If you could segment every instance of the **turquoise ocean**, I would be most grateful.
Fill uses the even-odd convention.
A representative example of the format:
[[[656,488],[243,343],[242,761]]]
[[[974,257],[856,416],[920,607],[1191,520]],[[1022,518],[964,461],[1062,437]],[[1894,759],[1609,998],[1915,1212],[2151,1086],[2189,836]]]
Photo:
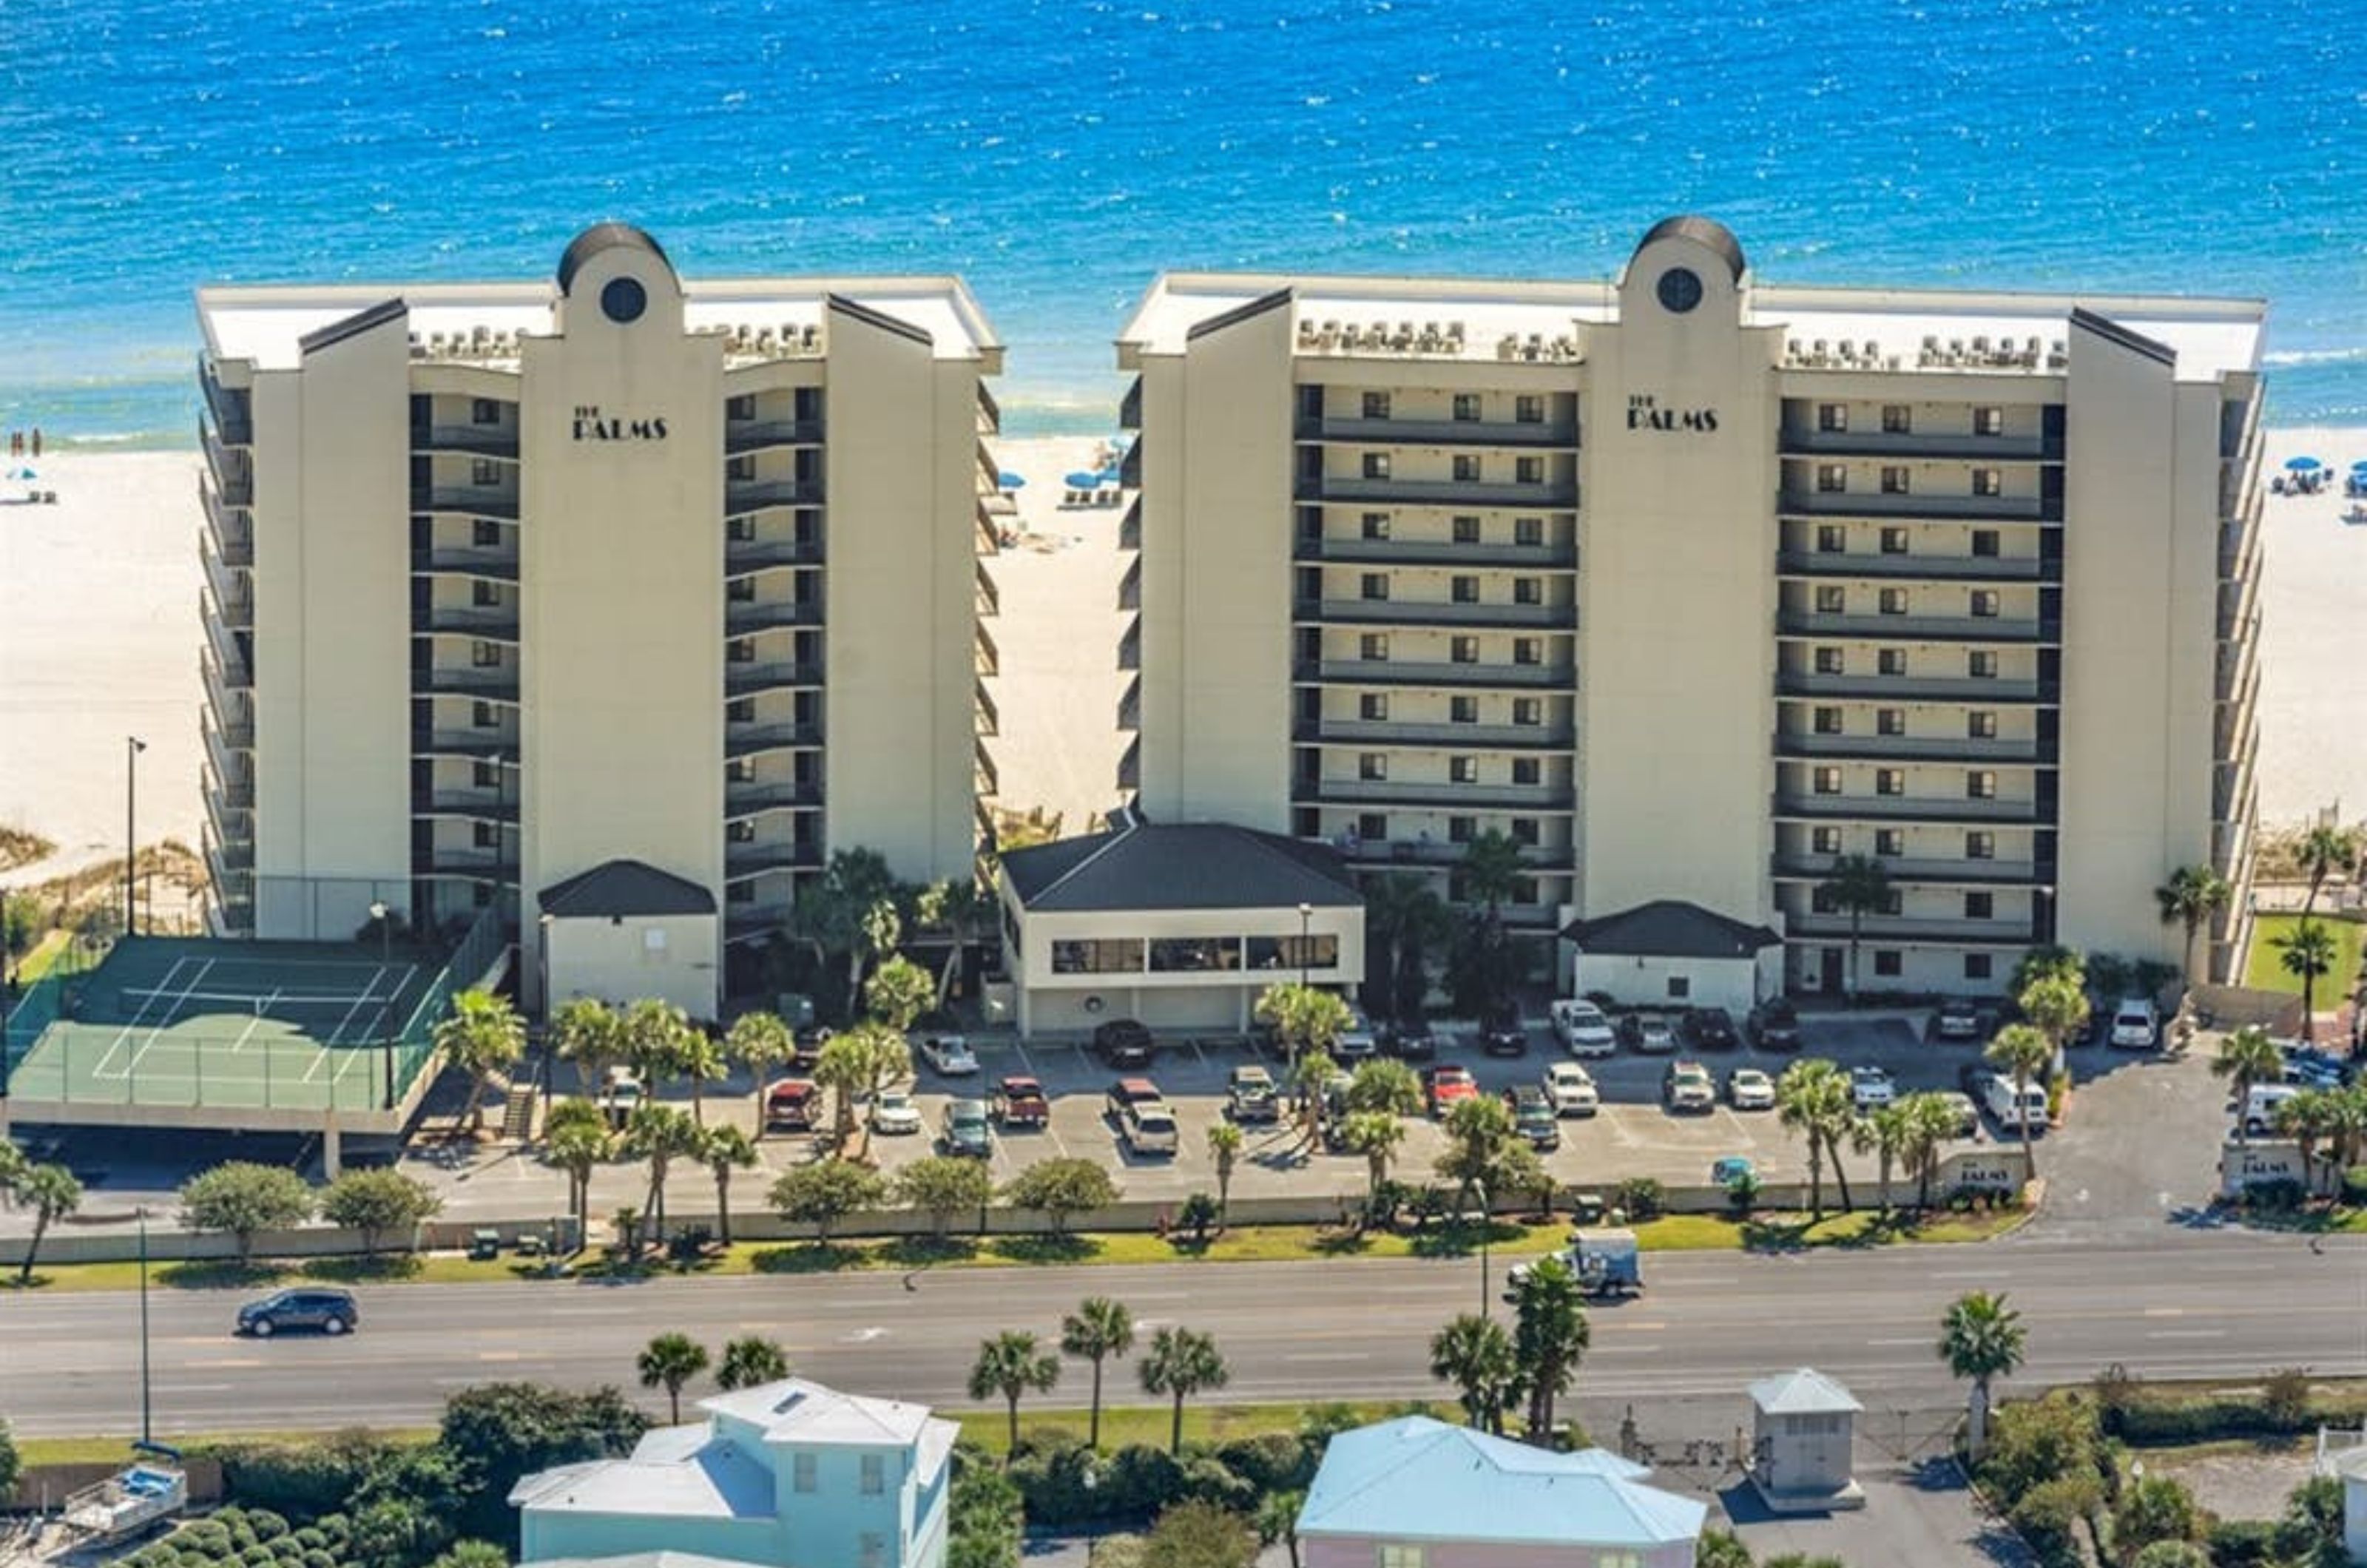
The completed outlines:
[[[1170,266],[1606,277],[1658,217],[1704,211],[1735,229],[1762,277],[1789,282],[2226,293],[2271,299],[2273,415],[2282,423],[2367,423],[2367,0],[0,0],[0,423],[82,442],[186,446],[194,437],[192,288],[201,282],[545,276],[578,228],[612,216],[650,228],[685,272],[952,271],[965,275],[1011,349],[1002,399],[1013,434],[1105,431],[1116,390],[1108,344],[1150,276]]]

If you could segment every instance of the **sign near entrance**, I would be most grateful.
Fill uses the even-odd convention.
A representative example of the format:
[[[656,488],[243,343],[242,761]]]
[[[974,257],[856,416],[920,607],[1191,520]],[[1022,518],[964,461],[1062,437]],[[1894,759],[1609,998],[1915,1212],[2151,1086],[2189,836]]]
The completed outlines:
[[[1717,412],[1713,409],[1667,409],[1659,406],[1655,396],[1648,394],[1630,394],[1625,422],[1628,429],[1675,432],[1715,433],[1718,427]]]
[[[593,441],[614,442],[635,441],[662,442],[667,437],[667,422],[663,416],[645,419],[629,419],[605,416],[597,405],[576,405],[573,412],[572,438],[577,442]]]

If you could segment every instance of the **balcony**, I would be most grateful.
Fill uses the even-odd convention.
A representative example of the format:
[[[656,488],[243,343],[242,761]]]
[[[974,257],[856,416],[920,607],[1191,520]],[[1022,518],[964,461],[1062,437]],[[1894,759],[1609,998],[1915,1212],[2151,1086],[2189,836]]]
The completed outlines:
[[[1143,391],[1142,378],[1138,374],[1130,381],[1122,400],[1118,416],[1118,428],[1125,431],[1140,431]]]
[[[1468,844],[1423,839],[1407,840],[1369,840],[1361,838],[1344,841],[1326,840],[1353,864],[1452,868],[1460,864],[1467,853]],[[1520,864],[1542,870],[1573,871],[1573,849],[1569,846],[1523,845],[1519,851]]]
[[[517,870],[515,860],[507,850],[460,844],[435,844],[424,850],[414,847],[413,854],[413,875],[432,877],[461,877],[479,882],[515,883]]]
[[[2259,594],[2259,574],[2255,572],[2236,580],[2223,580],[2218,590],[2217,637],[2222,641],[2235,640],[2237,637],[2257,635],[2258,626],[2257,610]]]
[[[725,548],[726,576],[741,576],[769,570],[798,566],[819,566],[824,563],[824,549],[819,538],[761,538],[748,539],[728,538]]]
[[[476,761],[502,761],[517,757],[521,740],[510,727],[436,728],[413,727],[411,744],[415,757],[462,757]]]
[[[1892,883],[1918,886],[2051,886],[2056,871],[2054,863],[2025,861],[1883,858],[1880,864]],[[1778,881],[1822,882],[1830,876],[1834,856],[1776,856],[1772,864],[1772,874]]]
[[[2026,948],[2040,941],[2035,923],[2026,917],[1983,920],[1958,919],[1867,915],[1863,919],[1860,936],[1868,942],[1925,942],[1953,945],[1998,945]],[[1786,936],[1797,940],[1850,940],[1852,923],[1847,915],[1789,914],[1786,919]]]
[[[425,789],[414,788],[412,795],[412,809],[413,817],[442,817],[515,823],[518,818],[518,806],[504,788],[493,789],[446,787]]]
[[[1537,629],[1568,633],[1577,631],[1579,613],[1577,605],[1374,599],[1328,599],[1317,601],[1300,598],[1294,603],[1294,620],[1299,624],[1361,626]]]
[[[725,788],[725,815],[728,819],[746,818],[767,813],[821,807],[823,798],[819,784],[788,781],[738,781],[727,779]]]
[[[723,448],[728,455],[736,456],[767,449],[818,446],[824,440],[824,425],[822,420],[795,420],[732,423],[727,425]]]
[[[2054,580],[2046,562],[2035,556],[1941,556],[1932,554],[1784,551],[1776,558],[1779,574],[1822,579],[1917,579],[1972,581],[2032,581]]]
[[[217,764],[226,775],[237,770],[237,764],[230,753],[255,749],[255,731],[251,719],[243,718],[243,708],[232,703],[223,693],[209,691],[209,703],[202,715],[202,726],[209,748],[217,754]]]
[[[1775,683],[1778,695],[1808,697],[1822,696],[1877,702],[1922,698],[1971,702],[2056,704],[2059,699],[2059,682],[2032,679],[1907,677],[1888,677],[1873,674],[1824,674],[1780,671]]]
[[[252,666],[246,653],[246,644],[211,615],[203,613],[205,607],[201,590],[201,618],[214,667],[212,673],[222,688],[251,690],[254,684]]]
[[[200,499],[213,553],[226,565],[250,569],[253,564],[253,534],[251,512],[243,508],[233,508],[225,503],[209,478],[201,474],[198,482]]]
[[[255,797],[250,760],[225,743],[210,714],[200,723],[211,786],[219,792],[223,805],[241,810],[252,810]]]
[[[821,667],[811,662],[784,661],[766,663],[726,663],[724,683],[727,697],[747,696],[768,691],[817,687],[822,683]]]
[[[515,704],[519,700],[518,672],[513,668],[432,665],[425,669],[413,669],[413,693],[459,696]]]
[[[1131,791],[1139,789],[1140,756],[1140,737],[1137,733],[1127,740],[1123,750],[1116,770],[1116,784],[1121,790]]]
[[[1001,673],[999,647],[984,622],[977,622],[974,626],[974,672],[977,676],[990,678],[999,677]]]
[[[751,725],[728,725],[725,731],[725,754],[727,758],[745,758],[773,751],[815,749],[822,744],[822,732],[819,726],[808,724]]]
[[[770,936],[786,927],[792,919],[792,906],[787,902],[728,903],[725,928],[727,943],[742,942]]]
[[[974,682],[974,696],[976,721],[976,733],[985,736],[997,736],[1001,734],[999,707],[981,679]]]
[[[225,771],[222,758],[210,744],[208,764],[204,771],[204,784],[210,806],[219,811],[244,815],[251,813],[255,804],[255,792],[252,778],[238,771]],[[251,818],[244,832],[225,834],[226,839],[252,839]]]
[[[978,411],[977,421],[979,434],[989,436],[999,434],[1002,427],[1002,416],[999,403],[982,378],[977,385]]]
[[[1140,624],[1138,616],[1128,619],[1120,636],[1116,651],[1116,668],[1122,671],[1138,671],[1140,668]],[[981,673],[997,673],[995,671],[981,670]]]
[[[520,457],[520,437],[516,426],[465,424],[454,425],[413,426],[412,449],[416,454],[449,453],[515,461]]]
[[[1579,431],[1574,422],[1537,423],[1327,418],[1319,420],[1298,419],[1294,432],[1297,442],[1331,442],[1402,446],[1498,447],[1527,449],[1574,448],[1579,443]]]
[[[1450,809],[1496,808],[1569,813],[1575,809],[1576,791],[1571,784],[1458,784],[1446,780],[1375,780],[1301,777],[1294,781],[1292,794],[1295,805],[1331,805],[1434,807]]]
[[[1954,521],[2008,522],[2061,522],[2063,513],[2062,500],[2033,496],[1807,491],[1785,490],[1779,496],[1780,513],[1813,517],[1856,517]]]
[[[982,617],[1000,616],[1001,611],[999,587],[982,561],[976,561],[974,565],[975,596],[975,613]]]
[[[491,548],[445,546],[412,550],[412,570],[414,575],[447,575],[514,583],[520,579],[519,557],[515,549]]]
[[[999,770],[981,736],[973,740],[974,772],[974,785],[976,794],[982,798],[1000,795]]]
[[[1462,663],[1419,663],[1380,660],[1299,662],[1292,677],[1297,684],[1342,684],[1426,688],[1532,690],[1573,690],[1576,684],[1577,670],[1572,664]]]
[[[225,842],[215,840],[210,829],[205,838],[209,862],[221,871],[235,874],[252,873],[255,863],[253,841]]]
[[[2060,621],[2001,617],[1837,615],[1803,611],[1784,611],[1778,615],[1778,635],[1785,637],[2017,644],[2059,643],[2061,636]]]
[[[1138,493],[1129,498],[1118,530],[1116,547],[1122,551],[1138,551],[1141,547],[1141,525],[1142,498]]]
[[[249,585],[235,573],[214,560],[210,552],[201,551],[201,562],[207,581],[200,601],[210,604],[225,626],[251,630],[253,624],[253,601]]]
[[[819,480],[728,480],[725,489],[725,509],[728,514],[743,514],[773,507],[818,505],[822,502],[823,489]]]
[[[2057,761],[2055,747],[2043,745],[2034,738],[1996,739],[1893,736],[1872,734],[1840,735],[1783,730],[1773,736],[1773,753],[1780,758],[1936,761],[1940,762],[2051,764]]]
[[[440,513],[516,522],[520,515],[519,495],[515,491],[488,486],[484,487],[413,487],[411,508],[414,513]]]
[[[225,741],[235,747],[252,748],[254,741],[253,710],[250,691],[231,686],[210,646],[200,649],[199,662],[209,714],[219,724]]]
[[[820,850],[812,845],[785,841],[727,843],[725,853],[725,876],[728,881],[744,880],[769,873],[806,869],[820,869],[822,861]]]
[[[2222,579],[2257,575],[2259,528],[2258,507],[2248,507],[2243,514],[2226,519],[2220,526],[2217,563],[2218,574]]]
[[[1294,547],[1293,558],[1297,563],[1430,567],[1467,570],[1576,570],[1579,552],[1574,544],[1529,546],[1462,544],[1442,539],[1377,539],[1338,537],[1299,538]]]
[[[976,531],[975,550],[980,556],[999,555],[1003,544],[1001,527],[990,504],[994,498],[980,496],[977,501],[974,517]]]
[[[1779,452],[1783,457],[1954,459],[2015,461],[2060,461],[2065,454],[2065,440],[2034,433],[2010,435],[1869,431],[1835,431],[1787,428],[1781,433]]]
[[[1116,727],[1121,733],[1138,735],[1140,725],[1140,682],[1138,678],[1127,682],[1117,706]]]
[[[1301,744],[1323,744],[1423,750],[1567,750],[1575,747],[1575,730],[1569,725],[1399,724],[1383,721],[1327,720],[1313,722],[1301,719],[1294,728],[1294,740]]]
[[[493,606],[433,603],[414,612],[414,633],[436,634],[494,641],[515,642],[520,638],[520,614],[516,605]]]
[[[225,505],[241,508],[251,507],[254,500],[252,463],[245,448],[224,445],[207,422],[201,419],[199,423],[201,444],[207,457],[208,466]]]
[[[199,377],[206,410],[222,443],[233,446],[251,446],[253,440],[251,391],[222,387],[212,366],[202,354],[199,357]]]
[[[2244,808],[2253,797],[2257,765],[2257,750],[2248,748],[2237,756],[2215,762],[2213,799],[2213,818],[2216,823],[2244,820]]]
[[[821,626],[822,618],[821,601],[814,599],[785,599],[726,602],[726,635],[732,637],[744,637],[768,631]]]
[[[1574,479],[1534,483],[1402,479],[1325,475],[1301,478],[1297,481],[1295,500],[1304,503],[1353,503],[1371,502],[1433,506],[1490,506],[1570,508],[1578,504],[1578,487]]]
[[[2039,824],[2044,821],[2037,800],[1970,797],[1914,797],[1899,795],[1850,795],[1777,793],[1772,799],[1775,818],[1822,820],[1883,819],[1950,822]]]
[[[2225,702],[2232,700],[2248,685],[2257,665],[2257,639],[2248,637],[2222,644],[2217,650],[2214,662],[2215,671],[2214,695],[2216,700]]]

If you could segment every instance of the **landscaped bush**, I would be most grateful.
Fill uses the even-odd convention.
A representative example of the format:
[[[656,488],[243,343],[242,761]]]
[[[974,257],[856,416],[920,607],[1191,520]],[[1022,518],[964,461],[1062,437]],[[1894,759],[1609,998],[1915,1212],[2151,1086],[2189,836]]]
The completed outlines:
[[[1318,1458],[1297,1436],[1286,1433],[1268,1433],[1226,1442],[1216,1450],[1215,1459],[1262,1494],[1303,1490],[1311,1482]]]
[[[1665,1206],[1665,1192],[1661,1182],[1650,1178],[1631,1177],[1621,1180],[1616,1187],[1616,1203],[1630,1222],[1642,1223],[1660,1217]]]
[[[2342,1177],[2341,1201],[2345,1205],[2352,1207],[2367,1207],[2367,1164],[2346,1168]]]

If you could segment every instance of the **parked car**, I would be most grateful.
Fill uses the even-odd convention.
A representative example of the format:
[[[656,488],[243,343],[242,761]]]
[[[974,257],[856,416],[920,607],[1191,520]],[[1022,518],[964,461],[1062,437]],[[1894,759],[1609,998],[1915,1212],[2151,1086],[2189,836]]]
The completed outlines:
[[[1362,1010],[1352,1009],[1349,1022],[1335,1040],[1331,1054],[1337,1060],[1355,1062],[1370,1058],[1378,1053],[1378,1036],[1371,1021]]]
[[[1968,1095],[1954,1091],[1938,1091],[1933,1098],[1947,1106],[1955,1118],[1954,1135],[1960,1138],[1969,1138],[1976,1135],[1980,1127],[1979,1111],[1975,1100]]]
[[[1005,1129],[1015,1127],[1040,1128],[1048,1124],[1048,1101],[1039,1081],[1031,1076],[1007,1076],[1000,1079],[991,1105],[994,1119]]]
[[[1682,1028],[1685,1038],[1696,1049],[1725,1050],[1737,1048],[1740,1042],[1730,1014],[1725,1008],[1704,1007],[1692,1010],[1683,1016]]]
[[[1550,1016],[1557,1037],[1571,1055],[1583,1057],[1607,1056],[1615,1052],[1618,1035],[1601,1008],[1586,998],[1557,999],[1551,1004]]]
[[[1480,1043],[1483,1054],[1492,1056],[1516,1057],[1525,1055],[1528,1048],[1527,1034],[1516,1017],[1501,1017],[1485,1025],[1481,1031]]]
[[[2006,1130],[2019,1132],[2026,1122],[2032,1134],[2043,1132],[2050,1122],[2046,1091],[2043,1084],[2030,1083],[2018,1094],[2012,1078],[1994,1073],[1988,1079],[1982,1101],[1985,1109]]]
[[[1130,1100],[1118,1111],[1118,1134],[1127,1149],[1134,1155],[1174,1156],[1180,1148],[1180,1131],[1172,1111],[1162,1100]]]
[[[1765,1071],[1750,1067],[1738,1067],[1727,1074],[1727,1095],[1729,1105],[1738,1110],[1771,1110],[1776,1105],[1775,1082]]]
[[[1755,1178],[1755,1164],[1750,1157],[1730,1155],[1713,1161],[1710,1172],[1711,1185],[1720,1188],[1727,1188],[1742,1179]]]
[[[991,1157],[992,1150],[987,1103],[981,1100],[963,1098],[952,1100],[944,1114],[940,1133],[940,1146],[944,1153],[952,1156],[980,1158]]]
[[[1279,1118],[1280,1101],[1272,1074],[1263,1066],[1253,1063],[1234,1066],[1229,1075],[1227,1111],[1236,1122],[1272,1122]]]
[[[1878,1066],[1863,1065],[1850,1068],[1851,1091],[1853,1102],[1859,1111],[1867,1111],[1893,1104],[1897,1096],[1895,1082],[1887,1071]]]
[[[236,1332],[259,1338],[291,1330],[312,1330],[334,1337],[353,1331],[359,1325],[357,1301],[349,1292],[338,1289],[308,1287],[282,1291],[243,1305],[236,1314]]]
[[[1673,1112],[1707,1112],[1715,1108],[1716,1096],[1714,1083],[1706,1068],[1697,1062],[1687,1060],[1670,1062],[1664,1072],[1661,1091],[1664,1107]]]
[[[978,1059],[965,1037],[958,1034],[932,1035],[922,1037],[918,1052],[933,1069],[944,1076],[966,1076],[977,1074],[980,1070]]]
[[[2294,1043],[2280,1043],[2284,1056],[2281,1077],[2285,1084],[2321,1089],[2336,1089],[2344,1087],[2353,1077],[2352,1070],[2343,1059],[2316,1047]]]
[[[766,1124],[769,1129],[795,1132],[813,1131],[821,1108],[821,1096],[817,1085],[807,1079],[790,1078],[774,1084],[768,1091],[765,1111]]]
[[[817,1066],[822,1047],[833,1037],[833,1032],[824,1025],[808,1023],[796,1029],[792,1036],[793,1046],[792,1064],[798,1071],[810,1072]]]
[[[1959,1085],[1964,1093],[1976,1102],[1984,1102],[1990,1080],[1998,1076],[1994,1068],[1979,1059],[1962,1064],[1958,1070]]]
[[[1155,1041],[1150,1029],[1131,1018],[1107,1021],[1097,1026],[1093,1035],[1093,1049],[1112,1068],[1150,1066],[1155,1055]]]
[[[2152,1000],[2141,998],[2133,998],[2121,1000],[2114,1010],[2108,1043],[2114,1048],[2149,1050],[2157,1045],[2159,1035],[2159,1020]]]
[[[1146,1077],[1127,1077],[1116,1080],[1105,1093],[1105,1114],[1114,1120],[1119,1117],[1128,1105],[1138,1103],[1163,1102],[1163,1094],[1153,1080]]]
[[[869,1114],[869,1123],[874,1132],[886,1135],[915,1135],[923,1130],[923,1121],[919,1106],[908,1091],[892,1089],[880,1092],[872,1102]]]
[[[1515,1134],[1541,1152],[1557,1148],[1561,1140],[1556,1106],[1536,1085],[1521,1084],[1505,1090],[1504,1100],[1512,1115]]]
[[[1968,998],[1951,998],[1942,1002],[1935,1017],[1934,1032],[1938,1038],[1945,1040],[1978,1040],[1984,1031],[1980,1008]]]
[[[629,1066],[618,1065],[607,1068],[598,1100],[612,1126],[622,1127],[646,1098],[644,1087]]]
[[[2244,1133],[2249,1136],[2260,1136],[2273,1133],[2277,1108],[2304,1091],[2294,1085],[2255,1085],[2250,1090],[2241,1113]]]
[[[1656,1011],[1626,1014],[1623,1019],[1621,1027],[1631,1049],[1642,1054],[1666,1054],[1675,1051],[1677,1044],[1676,1035],[1666,1014]]]
[[[1600,1109],[1600,1090],[1585,1067],[1576,1062],[1552,1062],[1545,1069],[1541,1085],[1544,1092],[1560,1115],[1594,1116]]]
[[[1407,1061],[1429,1061],[1434,1059],[1437,1043],[1436,1037],[1426,1019],[1399,1020],[1387,1030],[1382,1038],[1382,1046],[1388,1054]]]
[[[1456,1101],[1478,1097],[1478,1090],[1476,1081],[1467,1068],[1455,1064],[1443,1064],[1426,1070],[1421,1076],[1425,1100],[1431,1116],[1443,1118]]]
[[[1761,1050],[1797,1050],[1802,1043],[1796,1010],[1787,998],[1774,997],[1759,1003],[1749,1015],[1749,1027],[1754,1043]]]

